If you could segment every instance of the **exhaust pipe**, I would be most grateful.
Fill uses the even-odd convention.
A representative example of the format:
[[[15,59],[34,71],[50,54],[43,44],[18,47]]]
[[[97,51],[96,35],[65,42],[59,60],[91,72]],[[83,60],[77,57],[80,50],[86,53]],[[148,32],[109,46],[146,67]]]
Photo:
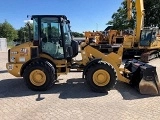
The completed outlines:
[[[142,94],[152,95],[156,95],[160,94],[160,85],[156,70],[156,67],[150,65],[139,61],[134,59],[132,60],[130,60],[126,61],[125,65],[125,69],[127,69],[131,72],[128,75],[128,76],[130,80],[130,84],[138,88],[139,92]]]

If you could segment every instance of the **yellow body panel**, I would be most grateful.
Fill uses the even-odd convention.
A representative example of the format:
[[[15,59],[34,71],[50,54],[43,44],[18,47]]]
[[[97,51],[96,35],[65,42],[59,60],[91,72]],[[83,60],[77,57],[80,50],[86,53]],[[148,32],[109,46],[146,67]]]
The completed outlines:
[[[57,73],[58,76],[62,74],[67,74],[69,72],[69,68],[67,68],[67,63],[68,65],[67,60],[64,59],[60,60],[54,59],[48,55],[46,54],[40,54],[41,59],[42,58],[45,58],[51,61],[56,65]],[[66,71],[62,73],[61,70],[62,66],[63,67],[67,70]]]
[[[124,40],[123,45],[124,48],[132,48],[134,44],[134,39],[132,35],[128,35],[130,36],[124,36]]]
[[[23,63],[29,60],[30,60],[31,56],[30,53],[31,53],[30,49],[32,45],[33,46],[32,42],[28,42],[23,44],[22,44],[18,46],[14,47],[10,49],[10,62],[17,63]]]
[[[31,46],[33,46],[33,43],[31,42],[27,42],[25,43],[24,43],[20,45],[14,47],[10,49],[10,56],[9,54],[10,58],[10,63],[9,61],[6,65],[6,69],[7,67],[8,72],[16,77],[21,77],[20,73],[22,65],[27,62],[27,61],[31,59],[31,54],[30,56],[31,51],[30,50]]]
[[[20,72],[21,68],[23,64],[21,63],[8,63],[7,62],[6,67],[9,73],[15,76],[16,77],[21,77]]]

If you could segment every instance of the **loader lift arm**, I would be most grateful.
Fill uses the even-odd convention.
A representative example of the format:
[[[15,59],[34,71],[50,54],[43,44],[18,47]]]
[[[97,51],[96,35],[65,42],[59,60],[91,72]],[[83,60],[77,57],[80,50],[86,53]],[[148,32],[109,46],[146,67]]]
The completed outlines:
[[[95,63],[88,65],[84,72],[86,72],[87,73],[84,73],[86,80],[86,81],[90,78],[86,77],[88,73],[85,71],[89,68],[93,68],[88,70],[88,71],[91,70],[95,69],[95,66],[100,63],[99,62],[105,66],[107,64],[106,68],[109,69],[111,69],[107,67],[109,66],[113,69],[112,73],[114,74],[114,73],[116,74],[116,78],[115,79],[122,82],[133,85],[136,89],[138,89],[141,94],[149,94],[156,95],[160,93],[160,86],[156,70],[156,67],[152,66],[142,62],[135,60],[129,60],[125,63],[125,67],[123,68],[120,67],[122,60],[123,47],[120,47],[120,48],[117,53],[117,54],[113,52],[107,55],[104,54],[92,47],[88,45],[85,44],[87,43],[81,43],[81,49],[82,59],[84,66],[88,63],[90,63],[90,59],[95,60]],[[97,77],[97,83],[101,81],[100,78]],[[112,74],[108,72],[110,75]],[[94,78],[93,76],[93,80],[94,82]],[[101,71],[102,73],[104,72],[102,71]],[[102,67],[101,69],[103,69]],[[101,74],[100,72],[99,74]],[[95,72],[96,74],[96,71]],[[111,82],[111,79],[110,80]]]

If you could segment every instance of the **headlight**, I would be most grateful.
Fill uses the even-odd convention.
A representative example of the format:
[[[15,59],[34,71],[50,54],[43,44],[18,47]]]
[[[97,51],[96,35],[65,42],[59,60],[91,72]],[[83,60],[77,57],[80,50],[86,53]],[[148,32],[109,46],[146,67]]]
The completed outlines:
[[[10,56],[12,57],[10,57],[10,62],[15,62],[15,57]]]

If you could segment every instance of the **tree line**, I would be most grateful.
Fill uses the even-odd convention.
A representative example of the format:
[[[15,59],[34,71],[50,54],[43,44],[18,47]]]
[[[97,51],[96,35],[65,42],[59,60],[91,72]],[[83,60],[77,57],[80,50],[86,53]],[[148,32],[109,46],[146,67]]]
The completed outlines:
[[[128,29],[129,28],[133,29],[135,28],[136,18],[135,1],[133,0],[132,12],[133,16],[132,14],[132,18],[129,22],[127,19],[127,4],[126,0],[124,0],[121,4],[121,5],[115,13],[113,13],[112,18],[112,19],[105,24],[110,25],[114,26],[113,27],[113,29],[122,30]],[[145,27],[156,26],[160,27],[160,0],[144,0],[144,6],[145,12],[144,21],[144,25]]]
[[[7,38],[7,42],[10,42],[14,40],[14,41],[18,41],[23,42],[29,40],[29,29],[27,25],[25,25],[19,29],[18,30],[13,27],[6,19],[3,23],[0,23],[0,38]],[[83,34],[81,33],[76,32],[72,32],[72,35],[75,37],[83,37]],[[31,37],[33,37],[33,25],[32,23],[30,27],[31,31]]]

